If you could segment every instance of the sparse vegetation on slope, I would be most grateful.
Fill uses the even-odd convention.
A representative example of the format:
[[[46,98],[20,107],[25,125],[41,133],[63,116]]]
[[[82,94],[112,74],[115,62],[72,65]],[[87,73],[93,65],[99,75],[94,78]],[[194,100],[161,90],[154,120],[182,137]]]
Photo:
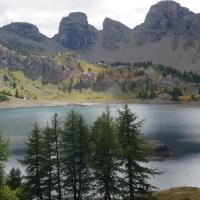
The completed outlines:
[[[168,190],[159,192],[155,195],[156,199],[157,200],[199,200],[200,198],[200,189],[198,188],[187,187],[184,187],[180,188],[175,188]]]
[[[0,57],[0,87],[1,101],[37,101],[63,101],[67,102],[102,101],[109,101],[113,100],[126,101],[148,101],[159,102],[182,101],[199,101],[200,97],[199,92],[199,88],[200,76],[192,72],[180,72],[169,67],[153,65],[150,61],[131,64],[132,63],[122,63],[118,62],[110,65],[103,62],[97,64],[88,62],[82,59],[78,56],[70,53],[60,53],[53,56],[21,56],[3,47],[0,47],[1,54]]]

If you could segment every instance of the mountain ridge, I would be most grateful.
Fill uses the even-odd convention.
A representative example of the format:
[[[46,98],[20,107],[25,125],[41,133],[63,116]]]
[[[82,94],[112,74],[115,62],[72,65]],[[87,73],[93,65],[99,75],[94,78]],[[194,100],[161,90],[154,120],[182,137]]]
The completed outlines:
[[[34,25],[26,23],[13,23],[0,28],[0,43],[12,50],[22,54],[39,54],[46,55],[68,51],[78,54],[83,58],[96,63],[103,61],[108,63],[119,62],[144,62],[149,60],[156,64],[162,64],[171,66],[183,70],[191,70],[198,71],[200,62],[200,14],[194,13],[187,8],[183,7],[178,3],[173,1],[161,1],[151,7],[143,23],[132,29],[119,22],[109,18],[105,18],[102,30],[98,30],[93,26],[88,23],[87,15],[81,12],[70,13],[67,17],[63,17],[60,24],[58,33],[54,37],[49,38],[39,32],[39,29]]]

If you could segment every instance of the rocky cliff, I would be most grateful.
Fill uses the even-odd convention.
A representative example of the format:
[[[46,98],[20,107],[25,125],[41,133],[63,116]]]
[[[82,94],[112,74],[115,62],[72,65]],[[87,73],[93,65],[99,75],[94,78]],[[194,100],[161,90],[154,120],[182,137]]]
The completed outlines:
[[[34,41],[40,41],[47,38],[47,37],[40,33],[38,28],[34,25],[27,23],[23,23],[17,22],[19,23],[12,23],[3,27],[2,30],[4,30],[17,35],[30,39]]]
[[[87,18],[86,14],[78,12],[76,13],[71,13],[68,17],[64,17],[61,21],[59,28],[59,33],[53,38],[56,40],[64,47],[69,48],[67,49],[72,49],[76,50],[88,48],[89,46],[95,42],[97,31],[94,27],[88,24]]]
[[[80,12],[72,13],[62,19],[59,28],[58,33],[52,38],[48,38],[40,33],[36,26],[26,23],[15,23],[5,26],[0,29],[0,42],[7,47],[22,54],[49,54],[66,51],[72,51],[82,56],[83,58],[93,62],[98,62],[102,60],[112,63],[117,61],[135,63],[133,62],[145,61],[149,60],[156,64],[161,64],[168,65],[183,70],[193,70],[198,71],[200,62],[200,14],[194,13],[188,9],[183,7],[178,3],[173,1],[161,1],[151,7],[145,19],[144,23],[132,29],[126,26],[121,23],[105,17],[102,30],[98,30],[88,23],[86,14]]]
[[[129,28],[117,21],[115,21],[109,18],[105,18],[104,22],[103,23],[103,28],[102,32],[103,32],[102,44],[103,48],[108,49],[115,49],[119,47],[119,43],[124,42],[124,43],[128,43],[130,40],[130,35],[131,29]]]

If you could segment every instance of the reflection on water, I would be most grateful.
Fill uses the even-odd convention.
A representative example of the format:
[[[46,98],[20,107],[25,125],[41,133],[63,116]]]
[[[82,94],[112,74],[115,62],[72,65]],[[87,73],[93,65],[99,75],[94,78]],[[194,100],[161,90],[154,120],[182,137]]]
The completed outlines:
[[[191,107],[187,106],[185,107],[177,105],[134,105],[130,105],[131,109],[137,113],[139,119],[145,119],[144,127],[143,127],[142,132],[146,137],[158,139],[175,149],[176,153],[175,157],[163,162],[154,162],[148,163],[148,165],[158,169],[164,173],[151,180],[152,182],[162,189],[177,186],[200,186],[200,171],[199,173],[200,165],[200,107]],[[94,105],[90,106],[66,106],[46,107],[28,108],[6,109],[0,109],[0,128],[5,136],[9,138],[11,143],[12,155],[8,163],[7,171],[11,166],[15,166],[19,165],[16,160],[21,158],[24,151],[24,143],[31,129],[31,124],[37,121],[41,126],[45,126],[47,122],[51,120],[52,115],[56,112],[63,118],[66,112],[74,108],[84,115],[88,124],[91,124],[101,112],[105,109],[106,105]],[[110,106],[113,116],[117,116],[117,110],[123,106],[115,104]]]
[[[148,166],[159,169],[163,173],[150,181],[152,182],[152,183],[161,189],[166,189],[170,188],[175,187],[185,186],[200,187],[200,181],[199,183],[200,177],[199,169],[200,167],[200,155],[189,155],[191,156],[186,156],[181,158],[175,159],[171,159],[166,161],[160,162],[152,162],[148,164]]]

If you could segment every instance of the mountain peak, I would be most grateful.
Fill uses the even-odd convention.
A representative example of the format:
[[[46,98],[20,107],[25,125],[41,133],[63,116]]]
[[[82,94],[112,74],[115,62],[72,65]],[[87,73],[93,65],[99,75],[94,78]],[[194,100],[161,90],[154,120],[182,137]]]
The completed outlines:
[[[146,17],[145,22],[144,22],[147,27],[153,29],[158,29],[164,31],[167,29],[170,29],[176,27],[179,21],[180,20],[185,17],[191,15],[195,14],[192,12],[187,8],[183,7],[178,3],[174,1],[161,1],[151,7]]]
[[[2,29],[9,32],[16,34],[23,37],[31,39],[35,41],[39,41],[47,37],[45,36],[40,33],[38,28],[34,25],[29,23],[21,22],[14,22],[16,23],[12,23],[8,25],[5,25]]]
[[[81,12],[73,12],[69,14],[68,17],[65,17],[61,20],[68,22],[81,24],[86,25],[88,24],[87,17],[87,15],[85,13]]]
[[[112,19],[110,18],[105,18],[103,24],[103,29],[109,29],[113,28],[120,29],[120,28],[125,29],[131,29],[120,22]]]
[[[12,23],[8,25],[6,25],[3,27],[5,30],[12,31],[18,30],[19,31],[27,31],[37,33],[39,33],[39,29],[34,25],[29,23],[23,22],[16,22]]]
[[[97,30],[95,28],[88,24],[87,16],[85,13],[79,12],[73,12],[75,13],[71,13],[66,17],[64,17],[61,21],[59,28],[59,32],[55,37],[56,40],[63,46],[69,49],[83,49],[89,47],[91,43],[92,44]]]
[[[130,36],[131,29],[126,26],[123,24],[117,21],[113,20],[109,18],[105,18],[104,22],[103,23],[103,42],[102,44],[104,48],[109,49],[114,49],[118,48],[120,42],[126,42],[126,44],[129,40],[129,36]]]

